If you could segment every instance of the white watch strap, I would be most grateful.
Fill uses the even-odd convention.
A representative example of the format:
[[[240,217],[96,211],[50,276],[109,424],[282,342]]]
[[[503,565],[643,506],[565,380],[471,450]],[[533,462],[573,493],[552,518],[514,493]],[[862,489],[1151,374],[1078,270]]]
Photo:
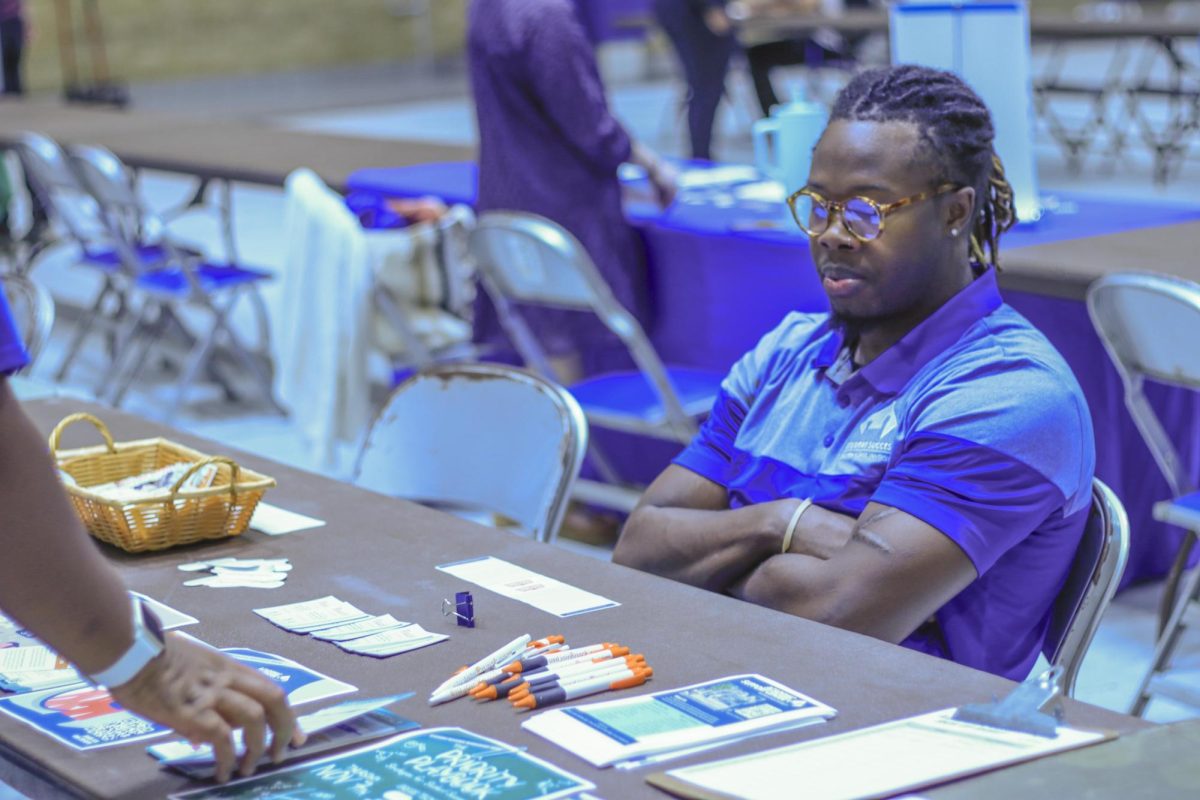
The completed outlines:
[[[132,680],[144,666],[163,651],[163,644],[146,628],[143,618],[143,610],[140,600],[131,597],[132,609],[133,642],[127,651],[111,666],[106,669],[88,676],[93,683],[109,688],[118,687]]]

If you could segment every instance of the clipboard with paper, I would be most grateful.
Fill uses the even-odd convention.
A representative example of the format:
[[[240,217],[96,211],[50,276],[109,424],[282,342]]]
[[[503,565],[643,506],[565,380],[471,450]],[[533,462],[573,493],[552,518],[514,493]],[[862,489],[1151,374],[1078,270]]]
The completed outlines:
[[[805,800],[859,800],[886,797],[1113,739],[1114,733],[1082,730],[1062,724],[1061,705],[1054,716],[1041,710],[1058,696],[1060,668],[1054,668],[1017,686],[1011,694],[995,702],[946,709],[856,731],[743,756],[648,775],[647,782],[674,795],[699,800],[754,800],[784,796],[802,786]]]

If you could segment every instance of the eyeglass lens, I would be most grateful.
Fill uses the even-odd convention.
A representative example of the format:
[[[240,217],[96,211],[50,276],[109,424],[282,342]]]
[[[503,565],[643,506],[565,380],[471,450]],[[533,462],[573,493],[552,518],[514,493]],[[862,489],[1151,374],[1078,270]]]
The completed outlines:
[[[871,239],[879,236],[881,219],[878,209],[861,198],[851,198],[844,204],[843,215],[844,223],[853,234],[864,239]],[[801,228],[811,235],[819,235],[827,229],[830,221],[830,208],[826,202],[817,201],[809,194],[800,194],[795,198],[794,209],[795,217]]]

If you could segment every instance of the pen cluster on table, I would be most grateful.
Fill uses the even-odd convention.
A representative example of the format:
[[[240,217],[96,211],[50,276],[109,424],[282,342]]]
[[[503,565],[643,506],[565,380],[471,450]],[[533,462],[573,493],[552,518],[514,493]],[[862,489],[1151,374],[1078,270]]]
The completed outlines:
[[[434,705],[469,696],[482,703],[506,697],[518,711],[535,709],[603,692],[623,689],[641,685],[651,678],[653,671],[642,654],[631,654],[629,648],[615,643],[607,642],[572,648],[566,644],[563,636],[555,635],[536,640],[524,635],[471,665],[464,667],[432,692],[428,703]]]

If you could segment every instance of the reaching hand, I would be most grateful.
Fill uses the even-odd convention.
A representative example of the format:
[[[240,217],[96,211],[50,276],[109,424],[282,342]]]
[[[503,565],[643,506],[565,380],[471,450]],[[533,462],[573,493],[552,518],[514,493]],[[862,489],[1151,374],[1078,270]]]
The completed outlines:
[[[267,726],[273,731],[272,758],[277,762],[281,760],[288,744],[302,745],[304,739],[283,690],[263,675],[215,650],[173,634],[167,634],[165,650],[127,683],[110,691],[115,700],[130,711],[148,719],[170,727],[194,744],[211,744],[217,764],[217,780],[223,782],[231,776],[236,758],[232,733],[240,727],[243,731],[245,751],[238,766],[241,776],[250,775],[264,752]]]
[[[678,189],[678,173],[674,167],[662,160],[657,160],[647,174],[655,193],[656,200],[662,208],[667,208],[673,201]]]
[[[732,29],[732,23],[724,8],[714,6],[705,10],[704,15],[705,24],[714,35],[723,37],[730,33]]]

